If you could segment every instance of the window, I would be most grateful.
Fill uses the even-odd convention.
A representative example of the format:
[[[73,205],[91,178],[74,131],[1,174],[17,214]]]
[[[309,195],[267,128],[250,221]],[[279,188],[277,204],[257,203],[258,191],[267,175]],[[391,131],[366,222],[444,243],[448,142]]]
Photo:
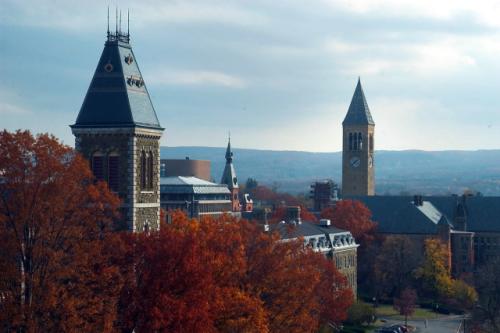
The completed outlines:
[[[146,159],[146,155],[145,151],[142,151],[141,154],[141,167],[140,171],[141,179],[141,188],[143,191],[146,187],[146,165],[147,167]]]
[[[116,154],[110,154],[108,157],[108,185],[110,189],[114,192],[118,192],[119,186],[119,156]]]
[[[154,168],[153,154],[154,153],[150,152],[148,154],[147,176],[148,180],[148,188],[149,190],[153,190],[154,170],[153,172]]]
[[[374,149],[374,145],[373,134],[370,134],[369,139],[369,148],[372,153]]]
[[[362,134],[360,133],[358,133],[358,150],[362,150],[363,143]]]
[[[98,180],[104,180],[104,156],[100,153],[95,153],[92,158],[92,171],[94,175],[94,177]]]
[[[353,133],[349,133],[349,150],[352,151],[353,149]]]

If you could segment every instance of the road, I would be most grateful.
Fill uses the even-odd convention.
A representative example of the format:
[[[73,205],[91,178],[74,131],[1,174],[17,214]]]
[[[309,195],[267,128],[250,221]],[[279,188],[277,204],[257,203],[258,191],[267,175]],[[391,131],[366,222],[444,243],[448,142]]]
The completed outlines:
[[[412,326],[416,328],[415,333],[456,333],[464,316],[458,316],[454,315],[452,316],[444,316],[439,318],[427,319],[427,328],[424,320],[408,320],[408,325]],[[398,321],[387,318],[383,318],[387,320],[387,325],[394,324],[404,324],[404,321]]]

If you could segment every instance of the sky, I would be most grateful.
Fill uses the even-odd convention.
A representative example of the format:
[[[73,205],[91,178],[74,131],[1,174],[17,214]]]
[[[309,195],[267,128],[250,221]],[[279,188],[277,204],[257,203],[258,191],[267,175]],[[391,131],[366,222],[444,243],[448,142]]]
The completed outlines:
[[[500,149],[500,1],[443,0],[322,0],[300,1],[237,0],[223,1],[212,0],[166,1],[109,1],[112,14],[116,7],[123,9],[122,28],[126,28],[125,12],[130,9],[130,30],[132,46],[161,124],[166,129],[160,144],[171,146],[225,146],[229,131],[233,147],[324,152],[341,151],[342,123],[359,76],[375,123],[375,148],[379,150],[421,149],[426,150],[468,149]],[[104,1],[32,0],[0,0],[0,129],[30,129],[33,133],[50,132],[67,144],[73,145],[74,140],[69,127],[76,119],[105,42],[108,3]]]

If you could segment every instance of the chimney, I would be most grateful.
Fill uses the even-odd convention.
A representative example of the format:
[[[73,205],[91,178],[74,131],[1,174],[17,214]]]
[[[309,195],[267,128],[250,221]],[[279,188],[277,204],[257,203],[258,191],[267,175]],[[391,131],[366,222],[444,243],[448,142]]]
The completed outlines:
[[[413,202],[415,206],[422,206],[423,204],[423,199],[421,195],[414,195],[414,200]]]
[[[320,226],[325,227],[329,227],[331,224],[331,220],[329,219],[320,219]]]

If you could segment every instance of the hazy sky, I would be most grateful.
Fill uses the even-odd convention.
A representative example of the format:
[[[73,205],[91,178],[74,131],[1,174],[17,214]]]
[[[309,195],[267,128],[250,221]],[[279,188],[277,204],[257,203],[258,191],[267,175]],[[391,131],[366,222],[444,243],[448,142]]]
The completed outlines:
[[[136,1],[109,2],[113,11],[115,5],[131,11],[131,42],[161,124],[166,130],[161,144],[172,146],[198,145],[225,146],[229,130],[235,147],[250,148],[320,151],[337,151],[341,149],[341,126],[359,75],[376,125],[376,149],[491,149],[500,147],[500,1],[373,0],[249,1]],[[105,42],[107,2],[101,1],[0,0],[0,129],[28,128],[35,132],[51,132],[69,144],[74,144],[68,125],[74,123]]]

